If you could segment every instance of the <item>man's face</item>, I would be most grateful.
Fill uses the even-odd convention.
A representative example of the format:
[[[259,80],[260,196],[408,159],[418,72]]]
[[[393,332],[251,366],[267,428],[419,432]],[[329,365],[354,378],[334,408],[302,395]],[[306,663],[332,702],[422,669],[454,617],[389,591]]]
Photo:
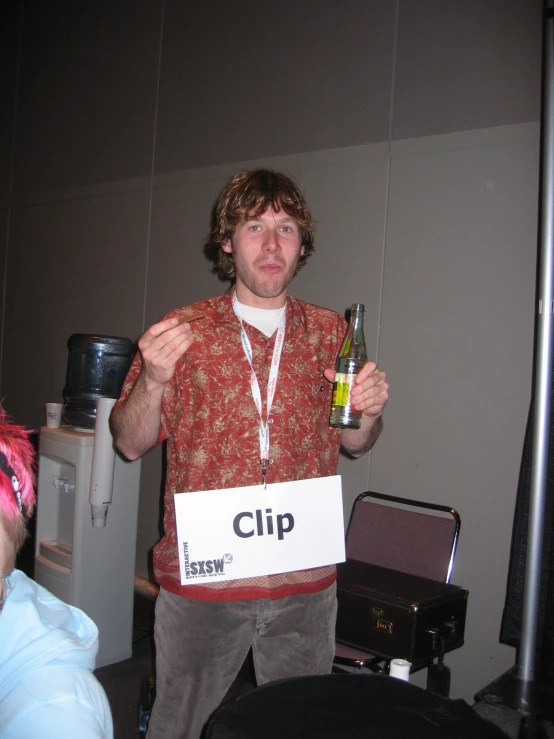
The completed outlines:
[[[288,286],[296,271],[299,259],[304,252],[304,248],[301,244],[301,236],[297,221],[283,210],[274,211],[271,207],[259,216],[250,218],[238,224],[231,239],[222,245],[224,251],[233,255],[236,273],[236,291],[238,300],[242,303],[255,307],[271,309],[282,307],[285,303]]]

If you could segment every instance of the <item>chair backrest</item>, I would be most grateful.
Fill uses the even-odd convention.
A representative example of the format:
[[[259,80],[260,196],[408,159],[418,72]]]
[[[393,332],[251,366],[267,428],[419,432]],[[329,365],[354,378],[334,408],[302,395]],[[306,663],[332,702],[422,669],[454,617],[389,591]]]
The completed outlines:
[[[346,535],[346,557],[403,572],[446,582],[450,582],[461,522],[459,515],[454,509],[447,506],[422,502],[373,492],[365,492],[358,496],[354,502]]]

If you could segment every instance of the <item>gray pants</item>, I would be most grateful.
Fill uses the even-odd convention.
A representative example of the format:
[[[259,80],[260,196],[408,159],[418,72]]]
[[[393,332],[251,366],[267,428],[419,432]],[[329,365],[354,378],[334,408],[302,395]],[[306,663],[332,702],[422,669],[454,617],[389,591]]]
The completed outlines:
[[[160,589],[155,612],[156,669],[156,697],[147,734],[148,739],[198,739],[205,723],[224,697],[238,673],[252,646],[257,685],[281,678],[330,673],[335,650],[336,586],[317,593],[291,596],[277,600],[265,599],[222,602],[209,602],[186,599]]]

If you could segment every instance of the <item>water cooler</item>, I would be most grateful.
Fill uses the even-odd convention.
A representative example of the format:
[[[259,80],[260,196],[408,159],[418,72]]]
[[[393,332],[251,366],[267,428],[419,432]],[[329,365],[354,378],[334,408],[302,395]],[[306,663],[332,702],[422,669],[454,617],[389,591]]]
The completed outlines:
[[[99,632],[98,667],[126,659],[132,656],[132,631],[137,524],[140,475],[140,459],[129,463],[114,452],[108,423],[109,412],[118,394],[131,357],[132,343],[124,339],[76,334],[68,342],[70,353],[64,399],[64,420],[69,424],[58,428],[43,427],[40,431],[39,445],[35,563],[35,580],[62,600],[83,610],[97,625]],[[109,512],[100,520],[93,517],[95,511],[103,506],[91,506],[93,494],[108,502],[103,508]],[[97,479],[105,489],[98,493]],[[105,418],[100,426],[100,408]]]
[[[35,580],[64,601],[80,608],[88,614],[98,627],[100,644],[97,660],[98,667],[129,658],[132,654],[132,628],[137,525],[140,473],[140,460],[128,463],[116,455],[112,499],[105,527],[92,527],[89,492],[95,433],[76,431],[71,426],[55,429],[43,427],[40,432],[35,567]]]

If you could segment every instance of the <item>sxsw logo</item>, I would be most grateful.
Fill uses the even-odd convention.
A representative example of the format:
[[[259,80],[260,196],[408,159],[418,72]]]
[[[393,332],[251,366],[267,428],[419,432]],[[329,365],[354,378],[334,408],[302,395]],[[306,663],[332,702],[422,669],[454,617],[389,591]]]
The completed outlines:
[[[202,576],[208,576],[215,577],[225,575],[225,565],[231,564],[233,560],[233,556],[229,553],[225,553],[219,558],[197,561],[190,561],[188,542],[184,541],[183,545],[185,569],[185,575],[186,579],[193,579]]]

